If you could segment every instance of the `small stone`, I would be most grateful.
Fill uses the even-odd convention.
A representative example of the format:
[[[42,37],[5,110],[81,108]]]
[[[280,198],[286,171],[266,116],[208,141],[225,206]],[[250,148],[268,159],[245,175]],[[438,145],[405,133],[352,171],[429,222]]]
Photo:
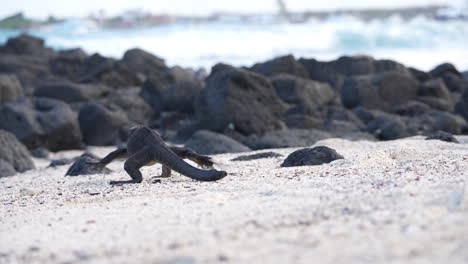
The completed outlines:
[[[47,149],[40,147],[41,148],[37,148],[30,151],[31,155],[36,158],[40,158],[44,159],[48,158],[49,154],[49,151]]]
[[[218,257],[218,261],[222,262],[226,262],[230,259],[226,256],[224,255],[219,255]]]
[[[41,249],[37,246],[31,246],[29,249],[29,251],[36,252],[40,250]]]
[[[278,153],[272,152],[261,152],[263,153],[259,153],[250,155],[242,155],[235,158],[231,159],[231,161],[246,161],[260,159],[267,158],[271,158],[282,157],[282,155]]]
[[[0,177],[3,177],[15,175],[18,172],[24,172],[35,168],[34,164],[30,157],[30,154],[27,149],[22,143],[18,141],[17,137],[13,134],[6,131],[0,129]],[[2,122],[4,121],[0,121],[0,126],[3,125]]]
[[[438,140],[455,143],[459,143],[459,141],[450,133],[442,131],[437,131],[425,138],[425,140]]]
[[[56,159],[52,160],[50,164],[49,163],[48,167],[54,167],[66,165],[71,163],[75,160],[72,159],[64,158],[60,159]]]
[[[20,196],[33,196],[37,194],[36,192],[30,189],[24,188],[23,188],[19,190]]]
[[[177,257],[163,262],[161,263],[168,264],[195,264],[197,263],[195,259],[191,257],[181,256],[182,257]]]
[[[90,259],[91,258],[90,254],[87,253],[87,252],[80,250],[79,251],[75,251],[74,254],[79,260],[85,261]]]
[[[168,249],[173,250],[175,250],[181,248],[182,246],[180,243],[174,242],[172,244],[171,242],[168,246]]]
[[[107,168],[103,167],[99,167],[91,163],[95,163],[99,161],[99,158],[90,153],[84,153],[83,155],[74,162],[66,173],[65,175],[68,176],[88,175],[95,174],[106,174],[111,172],[111,170]]]
[[[290,154],[281,165],[281,167],[306,166],[316,165],[320,165],[325,163],[329,163],[334,160],[343,159],[343,156],[337,153],[334,149],[324,146],[319,146],[312,148],[306,148],[298,150]]]

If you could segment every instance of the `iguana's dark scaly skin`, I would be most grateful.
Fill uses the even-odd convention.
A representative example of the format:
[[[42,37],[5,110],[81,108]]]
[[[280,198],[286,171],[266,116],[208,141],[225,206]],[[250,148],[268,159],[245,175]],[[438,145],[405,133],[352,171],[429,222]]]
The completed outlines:
[[[138,183],[142,182],[142,175],[139,169],[144,166],[150,166],[158,163],[162,163],[162,173],[161,177],[171,177],[171,169],[190,178],[201,181],[215,181],[221,179],[227,175],[226,171],[210,170],[202,170],[192,166],[181,159],[188,158],[203,167],[210,167],[214,164],[209,157],[197,154],[192,149],[177,147],[168,147],[157,133],[145,126],[131,128],[129,135],[126,148],[120,148],[112,152],[100,161],[93,165],[103,167],[110,163],[113,159],[128,157],[123,167],[133,180],[126,181],[112,181],[111,184]]]

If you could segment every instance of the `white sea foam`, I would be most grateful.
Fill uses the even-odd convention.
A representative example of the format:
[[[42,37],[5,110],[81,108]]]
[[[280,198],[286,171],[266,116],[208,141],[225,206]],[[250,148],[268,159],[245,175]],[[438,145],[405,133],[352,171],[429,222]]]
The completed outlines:
[[[209,68],[217,62],[222,62],[238,65],[248,65],[284,54],[292,54],[298,57],[311,57],[323,60],[330,60],[342,55],[366,54],[381,58],[395,59],[407,65],[427,70],[442,62],[451,62],[462,70],[468,70],[468,50],[465,45],[468,41],[468,23],[464,21],[451,21],[443,22],[431,20],[421,17],[408,21],[403,21],[396,16],[389,19],[364,22],[352,17],[335,17],[322,21],[311,21],[300,24],[269,22],[248,23],[236,21],[230,21],[196,24],[176,24],[143,29],[111,30],[100,29],[90,22],[76,20],[50,27],[45,30],[30,32],[46,39],[47,45],[57,48],[65,48],[80,47],[90,53],[98,52],[103,55],[120,58],[126,50],[136,47],[144,49],[166,59],[168,65],[181,65],[187,67],[202,67]],[[0,43],[19,33],[14,31],[0,31]]]

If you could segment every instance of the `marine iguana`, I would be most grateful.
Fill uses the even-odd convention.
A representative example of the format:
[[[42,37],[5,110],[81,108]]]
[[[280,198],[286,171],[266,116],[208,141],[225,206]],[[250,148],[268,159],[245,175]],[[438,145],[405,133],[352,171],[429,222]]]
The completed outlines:
[[[111,181],[110,184],[142,183],[142,175],[139,169],[144,166],[150,166],[158,163],[162,163],[162,173],[160,177],[171,177],[171,169],[190,178],[201,181],[215,181],[224,178],[227,174],[227,172],[213,169],[209,170],[203,170],[192,166],[183,160],[185,158],[189,159],[204,167],[212,167],[213,163],[210,157],[197,154],[192,150],[187,148],[171,146],[167,146],[161,137],[156,132],[145,126],[138,126],[130,129],[126,147],[121,147],[110,153],[100,161],[92,164],[100,167],[104,167],[116,158],[123,158],[128,157],[124,164],[124,168],[133,180],[123,181]]]

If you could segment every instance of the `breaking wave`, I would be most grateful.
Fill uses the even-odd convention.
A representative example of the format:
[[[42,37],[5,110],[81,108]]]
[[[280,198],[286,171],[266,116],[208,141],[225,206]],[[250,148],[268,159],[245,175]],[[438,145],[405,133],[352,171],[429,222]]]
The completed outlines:
[[[103,29],[88,21],[82,20],[72,20],[40,30],[30,31],[31,34],[44,38],[49,46],[61,49],[80,47],[89,53],[98,52],[106,56],[120,58],[126,50],[137,47],[147,50],[165,59],[169,65],[179,65],[196,68],[201,67],[209,68],[217,62],[222,62],[238,65],[250,65],[256,62],[263,61],[279,55],[292,54],[298,57],[311,57],[323,60],[330,60],[342,55],[366,54],[379,58],[393,59],[413,67],[428,70],[440,63],[449,61],[462,70],[468,69],[468,50],[465,45],[468,41],[468,22],[460,20],[446,21],[438,21],[420,17],[405,21],[398,17],[364,22],[354,17],[344,16],[338,16],[323,20],[312,20],[305,23],[294,24],[269,20],[253,22],[245,22],[233,20],[194,24],[186,24],[182,23],[148,28],[126,29]],[[4,42],[9,38],[21,32],[0,30],[0,42]]]

